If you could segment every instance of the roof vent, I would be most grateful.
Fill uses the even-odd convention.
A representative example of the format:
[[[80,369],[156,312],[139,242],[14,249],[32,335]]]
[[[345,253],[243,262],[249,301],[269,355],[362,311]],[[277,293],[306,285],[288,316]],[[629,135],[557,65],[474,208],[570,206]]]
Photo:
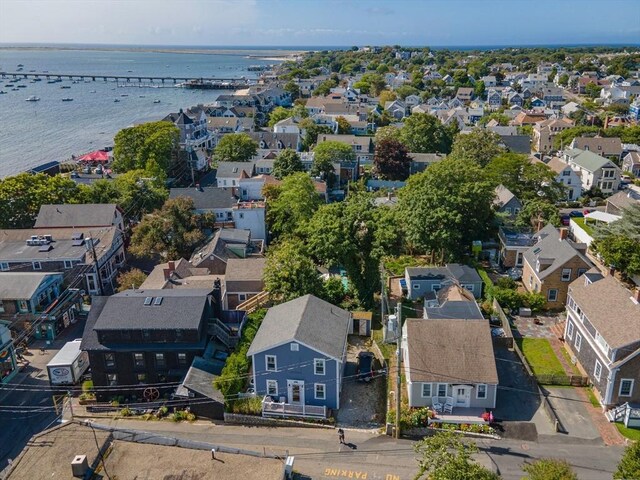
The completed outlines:
[[[153,297],[146,297],[144,301],[144,305],[147,306],[151,305],[153,301]]]

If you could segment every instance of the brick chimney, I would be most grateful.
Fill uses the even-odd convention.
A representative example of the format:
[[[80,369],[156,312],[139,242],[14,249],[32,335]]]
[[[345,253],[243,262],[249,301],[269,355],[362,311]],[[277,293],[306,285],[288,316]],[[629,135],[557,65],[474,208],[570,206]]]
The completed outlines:
[[[608,274],[611,276],[614,276],[616,269],[614,265],[610,265],[608,270]]]
[[[172,272],[170,269],[166,268],[164,269],[163,270],[164,280],[167,281],[170,279]]]
[[[559,231],[559,239],[560,241],[565,240],[568,238],[568,229],[566,228],[560,228]]]
[[[168,268],[170,271],[171,272],[175,271],[175,261],[169,261],[168,264]]]
[[[640,304],[640,287],[636,287],[633,291],[632,294],[633,292],[632,298],[635,303]]]

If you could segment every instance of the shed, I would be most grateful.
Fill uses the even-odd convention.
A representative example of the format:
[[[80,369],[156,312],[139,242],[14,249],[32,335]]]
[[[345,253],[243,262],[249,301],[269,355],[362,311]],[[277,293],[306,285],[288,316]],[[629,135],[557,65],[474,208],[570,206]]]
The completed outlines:
[[[360,311],[352,312],[352,322],[348,333],[363,336],[370,336],[371,334],[372,312]]]

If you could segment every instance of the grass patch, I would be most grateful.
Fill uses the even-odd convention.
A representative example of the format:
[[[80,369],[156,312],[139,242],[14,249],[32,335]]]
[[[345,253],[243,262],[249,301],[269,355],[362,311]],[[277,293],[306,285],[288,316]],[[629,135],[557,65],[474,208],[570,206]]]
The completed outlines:
[[[583,217],[577,217],[571,219],[590,236],[593,237],[594,232],[594,228],[589,224],[587,223],[585,218]]]
[[[395,355],[395,344],[389,344],[383,343],[383,335],[382,328],[373,330],[373,339],[376,343],[380,349],[382,354],[386,360],[388,360]]]
[[[410,267],[429,266],[427,259],[408,255],[402,255],[397,257],[386,257],[384,260],[384,268],[394,276],[404,275],[406,267]]]
[[[517,338],[515,340],[530,366],[535,376],[554,375],[565,376],[565,371],[553,350],[548,340],[536,338]]]
[[[562,347],[561,350],[563,356],[567,363],[570,367],[573,374],[576,375],[581,375],[581,373],[575,364],[572,362],[571,357],[569,353],[566,349],[566,348]]]
[[[485,300],[492,300],[492,295],[494,284],[485,269],[481,267],[477,267],[477,271],[482,280],[484,284],[484,288],[483,290]]]
[[[640,442],[640,429],[636,428],[629,428],[625,427],[623,423],[616,422],[615,425],[619,432],[625,437],[636,442]]]
[[[592,387],[587,387],[585,390],[587,395],[590,402],[594,407],[598,408],[601,406],[600,403],[594,393]]]

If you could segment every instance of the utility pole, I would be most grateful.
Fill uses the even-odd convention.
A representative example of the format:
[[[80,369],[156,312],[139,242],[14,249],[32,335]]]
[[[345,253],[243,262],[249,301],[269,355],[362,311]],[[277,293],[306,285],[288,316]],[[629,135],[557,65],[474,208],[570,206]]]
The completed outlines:
[[[89,239],[91,246],[93,256],[96,267],[96,273],[97,279],[96,281],[99,293],[101,296],[104,295],[102,284],[98,259],[97,254],[95,248],[95,244],[94,239],[92,234],[92,237]]]
[[[396,360],[397,364],[396,394],[396,422],[395,433],[396,439],[400,439],[400,427],[401,405],[401,360],[402,356],[401,347],[402,332],[401,334],[402,324],[402,301],[400,300],[397,306],[397,319],[396,334],[397,348],[396,352],[397,356]]]

